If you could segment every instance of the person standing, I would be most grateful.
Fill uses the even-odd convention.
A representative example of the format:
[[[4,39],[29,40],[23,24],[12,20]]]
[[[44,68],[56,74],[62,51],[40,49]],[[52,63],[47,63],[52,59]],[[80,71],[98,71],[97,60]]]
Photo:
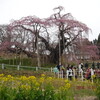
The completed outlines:
[[[69,80],[73,80],[72,79],[73,74],[72,67],[69,67],[68,73],[69,72],[68,76]]]
[[[86,69],[88,69],[89,65],[87,61],[84,66],[85,66]]]
[[[95,69],[95,63],[93,61],[92,66],[92,68]]]
[[[91,77],[91,71],[90,66],[86,71],[85,77],[88,81]]]
[[[97,63],[97,67],[99,70],[100,66],[100,63],[98,61]]]
[[[78,67],[79,71],[78,69],[79,73],[79,75],[80,77],[82,72],[83,72],[82,68],[82,64],[80,62]]]
[[[60,66],[59,64],[55,67],[57,67],[60,72],[60,70],[61,64]]]

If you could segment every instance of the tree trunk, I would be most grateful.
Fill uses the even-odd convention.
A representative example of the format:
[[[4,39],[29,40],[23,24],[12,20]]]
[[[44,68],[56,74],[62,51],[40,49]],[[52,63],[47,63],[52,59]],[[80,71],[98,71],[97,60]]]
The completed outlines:
[[[59,64],[59,51],[54,50],[54,51],[51,52],[50,57],[50,62],[55,64]]]
[[[40,60],[39,48],[38,41],[38,35],[37,38],[37,44],[36,42],[37,48],[37,55],[38,67],[41,67]]]

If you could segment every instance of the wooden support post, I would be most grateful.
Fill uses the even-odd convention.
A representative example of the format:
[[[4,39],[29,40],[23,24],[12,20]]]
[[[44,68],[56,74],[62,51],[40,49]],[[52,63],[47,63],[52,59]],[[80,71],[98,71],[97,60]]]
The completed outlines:
[[[17,70],[21,69],[20,68],[19,64],[17,67]]]
[[[38,71],[38,67],[36,67],[36,71]]]
[[[2,64],[2,69],[4,69],[4,64]]]
[[[51,73],[53,70],[51,66],[51,68]]]

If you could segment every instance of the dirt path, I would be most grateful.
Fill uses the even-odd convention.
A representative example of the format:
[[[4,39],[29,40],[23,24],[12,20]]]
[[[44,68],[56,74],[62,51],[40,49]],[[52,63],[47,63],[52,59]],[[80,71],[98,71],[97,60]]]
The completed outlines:
[[[88,96],[84,97],[74,97],[74,100],[98,100],[97,97],[93,96]]]

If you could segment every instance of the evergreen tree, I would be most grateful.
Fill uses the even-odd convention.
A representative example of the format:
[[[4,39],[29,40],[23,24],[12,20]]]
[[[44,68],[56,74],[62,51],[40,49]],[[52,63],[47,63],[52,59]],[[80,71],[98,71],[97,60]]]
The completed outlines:
[[[97,45],[100,45],[100,34],[99,32],[97,43]]]
[[[100,55],[100,34],[99,32],[97,44],[99,51],[99,57]]]
[[[98,40],[96,38],[95,41],[94,39],[92,43],[96,45],[97,45]]]
[[[98,38],[94,40],[93,39],[93,44],[96,45],[99,51],[99,58],[100,56],[100,34],[99,32]]]

